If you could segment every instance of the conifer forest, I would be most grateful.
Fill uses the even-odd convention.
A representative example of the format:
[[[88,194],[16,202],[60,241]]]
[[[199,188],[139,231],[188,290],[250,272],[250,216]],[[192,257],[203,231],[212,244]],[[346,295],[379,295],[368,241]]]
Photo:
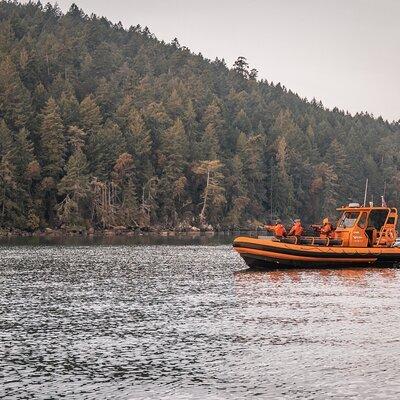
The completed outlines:
[[[299,217],[308,222],[319,222],[322,217],[335,215],[335,208],[351,201],[363,201],[366,177],[370,187],[368,199],[380,204],[382,194],[390,206],[398,206],[400,199],[400,121],[387,121],[366,113],[352,114],[336,108],[328,110],[318,100],[302,98],[281,84],[259,79],[256,72],[241,55],[231,67],[222,59],[209,60],[200,54],[194,54],[175,39],[168,43],[158,40],[147,27],[133,26],[128,29],[95,15],[87,15],[74,4],[65,15],[55,6],[32,2],[23,5],[12,1],[0,1],[0,230],[18,229],[33,232],[47,228],[78,227],[100,229],[124,226],[130,229],[160,227],[167,229],[213,226],[214,230],[256,226],[279,217],[284,220]]]

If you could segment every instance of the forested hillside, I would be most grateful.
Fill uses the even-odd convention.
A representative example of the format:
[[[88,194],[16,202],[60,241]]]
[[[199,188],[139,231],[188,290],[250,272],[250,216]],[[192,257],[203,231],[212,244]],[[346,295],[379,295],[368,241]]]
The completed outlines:
[[[279,84],[257,80],[257,72],[248,68],[245,59],[240,57],[232,69],[221,60],[210,61],[173,41],[167,44],[156,39],[147,28],[136,26],[126,30],[120,25],[94,15],[87,16],[74,5],[64,16],[57,7],[31,3],[25,5],[4,1],[0,5],[0,227],[34,231],[45,227],[78,226],[101,228],[123,225],[129,227],[211,225],[218,227],[246,226],[257,221],[266,222],[277,215],[284,219],[300,215],[307,221],[315,221],[332,212],[337,205],[352,200],[362,201],[366,176],[370,181],[371,193],[377,202],[384,191],[389,204],[397,206],[400,199],[400,124],[387,122],[367,114],[352,116],[340,110],[326,110],[321,103],[305,100]]]

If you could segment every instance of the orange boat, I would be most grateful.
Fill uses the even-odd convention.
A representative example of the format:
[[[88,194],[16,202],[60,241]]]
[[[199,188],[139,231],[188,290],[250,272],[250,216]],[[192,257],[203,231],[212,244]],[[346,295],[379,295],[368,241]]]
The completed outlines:
[[[366,206],[361,206],[355,202],[348,206],[337,209],[342,213],[337,225],[334,238],[304,237],[288,237],[280,239],[272,237],[237,237],[234,241],[233,246],[250,268],[282,269],[293,268],[318,268],[369,267],[373,266],[382,267],[391,267],[400,266],[400,248],[393,246],[396,240],[397,234],[396,228],[398,216],[397,208]]]

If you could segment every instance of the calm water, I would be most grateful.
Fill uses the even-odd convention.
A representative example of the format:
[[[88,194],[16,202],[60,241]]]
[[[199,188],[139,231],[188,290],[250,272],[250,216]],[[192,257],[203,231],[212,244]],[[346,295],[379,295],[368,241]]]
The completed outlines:
[[[78,240],[55,246],[47,242],[7,242],[0,246],[0,398],[33,399],[67,398],[72,399],[238,399],[258,397],[264,399],[289,398],[399,399],[400,393],[400,270],[358,270],[271,272],[246,272],[244,264],[227,244],[218,245],[220,239],[203,239],[196,242],[173,240],[171,245],[164,238],[158,245],[138,244],[137,240],[83,244]]]

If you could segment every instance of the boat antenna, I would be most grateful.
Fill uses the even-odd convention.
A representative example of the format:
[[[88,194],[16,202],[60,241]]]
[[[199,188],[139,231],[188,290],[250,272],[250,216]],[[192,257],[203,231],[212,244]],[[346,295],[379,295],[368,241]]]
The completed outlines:
[[[368,187],[368,179],[367,177],[366,182],[365,188],[364,201],[363,205],[365,208],[367,199]]]

